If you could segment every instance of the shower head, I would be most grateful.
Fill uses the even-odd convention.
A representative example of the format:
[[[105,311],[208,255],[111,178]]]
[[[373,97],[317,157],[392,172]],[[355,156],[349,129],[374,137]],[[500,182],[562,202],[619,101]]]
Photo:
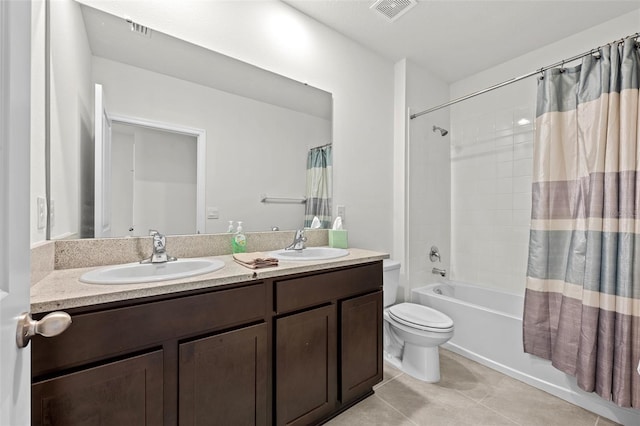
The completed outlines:
[[[441,134],[441,136],[444,136],[448,134],[448,130],[445,129],[434,125],[433,128],[433,132],[437,132],[435,131],[439,130]]]

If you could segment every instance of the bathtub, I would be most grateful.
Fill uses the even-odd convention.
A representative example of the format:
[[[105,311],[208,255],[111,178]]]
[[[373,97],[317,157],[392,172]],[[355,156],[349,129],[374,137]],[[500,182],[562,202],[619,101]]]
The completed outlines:
[[[412,289],[412,301],[435,309],[448,315],[454,321],[454,335],[443,347],[496,370],[543,390],[600,415],[625,425],[640,425],[640,410],[621,408],[593,394],[582,391],[577,385],[574,378],[555,369],[550,362],[530,355],[523,352],[522,337],[522,317],[524,302],[524,296],[462,282],[444,280],[438,283]]]

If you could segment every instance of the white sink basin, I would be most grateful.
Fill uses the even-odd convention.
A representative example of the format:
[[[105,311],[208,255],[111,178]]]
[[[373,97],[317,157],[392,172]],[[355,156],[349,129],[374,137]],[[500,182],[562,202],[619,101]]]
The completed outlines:
[[[327,260],[347,256],[349,251],[341,248],[321,247],[308,247],[301,251],[291,250],[285,250],[283,249],[275,251],[269,253],[269,256],[282,260],[293,261],[304,261]]]
[[[128,284],[148,282],[154,282],[177,279],[195,276],[212,272],[220,269],[224,266],[224,262],[216,259],[196,259],[179,259],[175,261],[154,264],[150,263],[134,263],[111,266],[90,271],[84,274],[80,278],[81,282],[93,284]]]

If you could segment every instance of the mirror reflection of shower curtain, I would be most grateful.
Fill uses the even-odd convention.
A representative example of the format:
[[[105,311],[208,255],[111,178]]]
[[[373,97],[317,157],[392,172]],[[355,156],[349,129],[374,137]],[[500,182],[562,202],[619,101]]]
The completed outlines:
[[[332,145],[326,145],[310,149],[307,158],[307,167],[306,202],[304,223],[304,227],[310,227],[312,221],[315,216],[319,218],[322,224],[322,228],[329,228],[332,220],[331,212],[332,194]]]

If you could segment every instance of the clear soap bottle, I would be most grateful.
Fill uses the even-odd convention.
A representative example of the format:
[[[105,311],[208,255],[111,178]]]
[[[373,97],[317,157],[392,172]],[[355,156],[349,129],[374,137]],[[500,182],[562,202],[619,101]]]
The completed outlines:
[[[242,222],[240,220],[238,223],[237,229],[232,239],[232,253],[246,253],[246,237],[243,232]]]

